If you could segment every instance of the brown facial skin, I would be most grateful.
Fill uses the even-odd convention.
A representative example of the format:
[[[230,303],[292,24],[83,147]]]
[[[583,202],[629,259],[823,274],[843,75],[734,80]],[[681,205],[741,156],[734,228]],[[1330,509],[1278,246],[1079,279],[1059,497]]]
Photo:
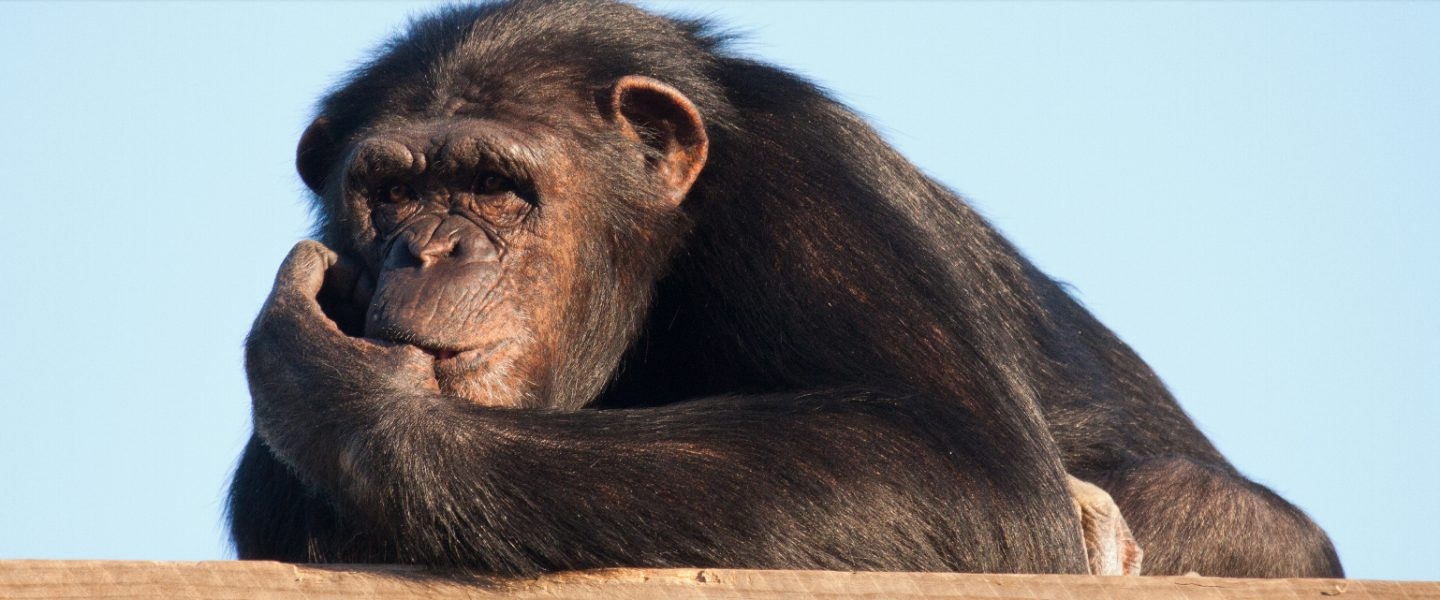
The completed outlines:
[[[575,182],[562,176],[549,176],[523,159],[544,159],[553,174],[569,172],[559,157],[564,153],[544,150],[561,144],[555,140],[531,140],[524,146],[514,140],[522,135],[491,123],[461,118],[435,124],[374,133],[355,145],[354,157],[345,173],[343,194],[357,227],[351,232],[354,244],[376,281],[373,297],[354,299],[365,308],[363,336],[416,346],[434,357],[433,371],[443,393],[488,406],[540,406],[548,402],[547,388],[555,378],[548,366],[560,364],[562,319],[554,311],[565,311],[573,301],[584,302],[575,288],[576,243],[588,222],[571,190]],[[546,200],[542,215],[540,197]]]

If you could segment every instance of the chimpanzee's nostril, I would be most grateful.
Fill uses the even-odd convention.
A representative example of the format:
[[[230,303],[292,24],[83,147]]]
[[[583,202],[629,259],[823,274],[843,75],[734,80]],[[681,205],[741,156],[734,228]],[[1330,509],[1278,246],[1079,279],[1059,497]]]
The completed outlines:
[[[422,242],[414,239],[408,240],[408,246],[412,255],[419,259],[422,267],[427,266],[435,262],[449,257],[454,254],[459,242],[454,236],[441,236],[435,235]]]

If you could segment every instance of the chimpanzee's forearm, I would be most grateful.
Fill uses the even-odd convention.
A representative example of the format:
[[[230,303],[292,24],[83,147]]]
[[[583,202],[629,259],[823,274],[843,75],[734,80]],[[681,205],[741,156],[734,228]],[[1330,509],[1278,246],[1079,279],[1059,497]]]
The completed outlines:
[[[1084,555],[1066,493],[1050,490],[1047,474],[986,470],[975,447],[954,441],[981,435],[948,403],[850,393],[829,393],[783,398],[723,398],[653,409],[621,411],[544,411],[480,408],[437,397],[382,400],[387,409],[353,411],[343,427],[294,422],[322,437],[348,432],[351,440],[314,440],[305,448],[325,450],[306,456],[283,455],[368,536],[389,541],[347,560],[395,560],[503,574],[616,566],[716,566],[771,568],[888,569],[923,566],[932,570],[1085,572]],[[588,531],[589,545],[562,544],[578,531]]]

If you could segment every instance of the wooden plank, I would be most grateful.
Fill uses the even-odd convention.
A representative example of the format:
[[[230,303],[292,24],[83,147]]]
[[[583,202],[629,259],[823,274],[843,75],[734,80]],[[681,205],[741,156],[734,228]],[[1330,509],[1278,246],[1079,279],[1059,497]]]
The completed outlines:
[[[1440,582],[1412,582],[1308,579],[1264,580],[1193,577],[1100,577],[1090,576],[727,570],[723,569],[628,569],[554,574],[535,579],[490,581],[466,584],[428,576],[422,570],[399,567],[298,565],[259,561],[175,562],[105,561],[19,561],[0,561],[0,597],[7,600],[88,598],[109,599],[255,599],[259,600],[353,598],[402,599],[567,599],[623,598],[639,600],[736,599],[770,600],[825,599],[1088,599],[1111,600],[1176,598],[1181,600],[1234,599],[1270,600],[1302,598],[1440,600]]]

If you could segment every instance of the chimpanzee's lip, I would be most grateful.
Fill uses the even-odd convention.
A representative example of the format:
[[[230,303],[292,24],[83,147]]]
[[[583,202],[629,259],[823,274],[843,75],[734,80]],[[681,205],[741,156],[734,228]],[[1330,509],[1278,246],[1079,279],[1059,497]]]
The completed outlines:
[[[421,346],[417,345],[416,347],[430,355],[437,361],[453,361],[465,358],[471,358],[479,352],[482,348],[462,349],[440,348]]]
[[[420,348],[437,359],[438,360],[447,360],[453,358],[464,352],[463,351],[443,349],[438,349]]]
[[[462,370],[473,367],[483,361],[495,352],[508,344],[508,340],[501,340],[495,343],[485,344],[467,349],[437,348],[418,346],[421,350],[434,357],[437,369],[454,370]]]

